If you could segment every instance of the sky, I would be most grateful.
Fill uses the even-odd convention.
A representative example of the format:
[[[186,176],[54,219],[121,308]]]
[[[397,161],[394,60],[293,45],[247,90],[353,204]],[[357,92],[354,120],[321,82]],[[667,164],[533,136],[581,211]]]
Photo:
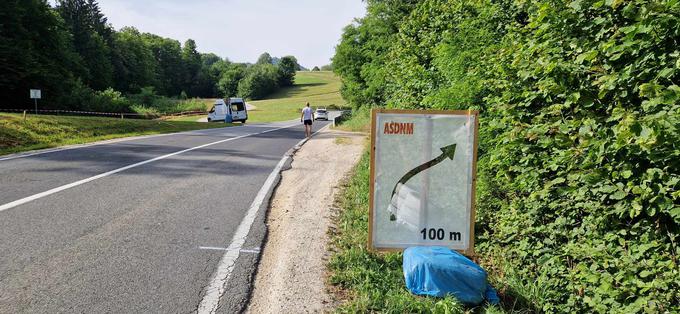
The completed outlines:
[[[329,64],[344,27],[352,22],[354,18],[364,17],[366,8],[364,1],[358,0],[184,0],[145,1],[133,0],[99,0],[100,8],[116,30],[126,26],[133,26],[142,32],[149,32],[183,42],[190,37],[196,41],[198,51],[204,53],[211,52],[235,62],[255,62],[260,54],[266,52],[275,57],[294,55],[300,64],[308,68]]]

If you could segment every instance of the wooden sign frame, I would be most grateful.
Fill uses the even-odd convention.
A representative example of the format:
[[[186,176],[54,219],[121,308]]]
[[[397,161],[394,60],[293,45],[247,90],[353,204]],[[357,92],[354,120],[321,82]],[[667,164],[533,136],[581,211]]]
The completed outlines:
[[[471,203],[468,250],[458,251],[468,256],[474,256],[474,228],[476,216],[476,198],[477,162],[479,118],[479,111],[475,110],[411,110],[389,109],[372,109],[371,114],[370,150],[370,182],[369,205],[369,213],[368,248],[372,251],[404,251],[400,248],[396,248],[376,247],[373,242],[374,203],[375,175],[376,129],[377,114],[381,113],[392,114],[411,114],[434,115],[471,115],[475,116],[473,152],[471,199]]]

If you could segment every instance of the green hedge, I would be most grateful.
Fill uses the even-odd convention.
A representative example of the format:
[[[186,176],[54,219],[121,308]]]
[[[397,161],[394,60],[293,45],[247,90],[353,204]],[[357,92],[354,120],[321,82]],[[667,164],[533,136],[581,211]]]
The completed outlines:
[[[680,64],[680,2],[655,0],[623,1],[473,1],[451,0],[447,1],[423,1],[408,11],[394,34],[374,36],[351,44],[370,49],[372,41],[393,40],[384,57],[377,59],[387,82],[377,87],[390,108],[480,109],[481,113],[477,235],[480,257],[503,294],[505,304],[521,304],[531,311],[558,312],[680,312],[680,273],[678,262],[680,234]],[[350,84],[371,84],[370,71],[342,73],[353,67],[334,62],[353,62],[346,56],[333,60],[337,72]]]

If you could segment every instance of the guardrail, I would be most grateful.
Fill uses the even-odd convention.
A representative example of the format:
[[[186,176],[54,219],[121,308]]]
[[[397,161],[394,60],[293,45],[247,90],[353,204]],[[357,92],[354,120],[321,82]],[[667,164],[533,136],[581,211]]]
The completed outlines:
[[[351,110],[343,110],[339,115],[333,118],[333,127],[335,127],[339,124],[348,119],[351,118],[351,114],[352,114]]]

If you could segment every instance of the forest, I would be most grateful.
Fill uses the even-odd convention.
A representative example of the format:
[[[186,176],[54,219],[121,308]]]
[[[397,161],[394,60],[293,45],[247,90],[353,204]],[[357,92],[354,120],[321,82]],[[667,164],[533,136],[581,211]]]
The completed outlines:
[[[162,113],[195,109],[204,110],[205,104],[190,98],[241,97],[258,100],[281,87],[290,86],[294,83],[295,71],[301,68],[294,56],[274,57],[264,52],[254,64],[236,63],[212,53],[199,53],[195,40],[189,39],[182,43],[176,40],[142,32],[130,26],[115,31],[95,0],[58,0],[53,7],[46,0],[10,0],[0,3],[0,88],[3,98],[0,102],[0,109],[13,109],[32,108],[32,101],[29,97],[29,89],[42,89],[41,109],[63,109],[113,112]]]
[[[458,0],[395,1],[367,0],[368,14],[345,28],[333,60],[333,69],[342,79],[342,96],[360,113],[376,107],[415,109],[475,109],[480,111],[480,137],[477,190],[476,259],[489,271],[494,285],[499,288],[504,303],[532,312],[664,313],[680,311],[680,270],[678,264],[680,232],[680,2],[676,0],[576,0],[572,1]],[[375,310],[390,305],[374,291],[370,298],[359,299]],[[359,285],[351,278],[372,278],[371,273],[354,273],[353,277],[336,277],[336,283],[346,286]]]

